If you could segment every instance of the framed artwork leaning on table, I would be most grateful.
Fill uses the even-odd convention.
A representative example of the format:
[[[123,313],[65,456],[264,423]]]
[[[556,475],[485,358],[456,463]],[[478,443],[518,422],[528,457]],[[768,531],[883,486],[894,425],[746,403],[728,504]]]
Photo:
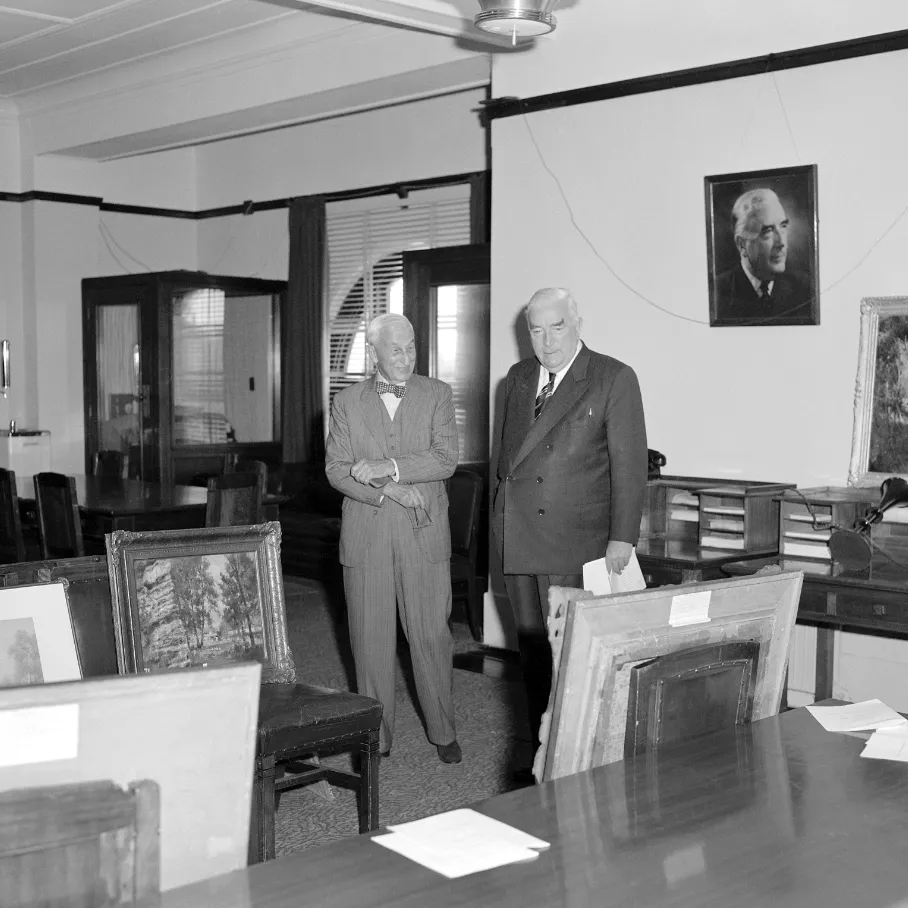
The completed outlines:
[[[280,565],[280,525],[276,521],[252,526],[222,527],[133,533],[120,530],[106,537],[118,662],[121,673],[143,673],[254,660],[263,664],[262,681],[292,681],[296,680],[287,637],[283,584]]]

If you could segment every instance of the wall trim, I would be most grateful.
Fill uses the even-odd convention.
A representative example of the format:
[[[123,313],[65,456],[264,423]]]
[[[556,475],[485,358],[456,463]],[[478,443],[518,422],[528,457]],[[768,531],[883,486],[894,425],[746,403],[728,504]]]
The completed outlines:
[[[882,34],[721,63],[550,93],[527,98],[509,97],[494,98],[484,104],[484,116],[490,120],[625,97],[728,80],[903,50],[908,49],[908,29]]]
[[[102,211],[148,216],[196,220],[239,215],[247,215],[262,211],[289,208],[293,197],[258,201],[248,200],[239,204],[195,211],[107,202],[100,197],[86,196],[64,193],[33,190],[20,193],[0,191],[0,202],[23,203],[37,201],[96,206]],[[318,193],[328,202],[342,201],[466,183],[484,171],[477,171],[432,178],[426,178],[341,191]]]

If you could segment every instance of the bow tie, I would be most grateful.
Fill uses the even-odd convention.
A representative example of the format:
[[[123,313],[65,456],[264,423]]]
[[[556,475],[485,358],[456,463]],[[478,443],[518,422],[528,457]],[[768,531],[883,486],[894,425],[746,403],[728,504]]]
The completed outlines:
[[[399,398],[403,398],[406,392],[406,385],[396,385],[377,380],[375,384],[376,393],[380,396],[389,393],[393,394]]]

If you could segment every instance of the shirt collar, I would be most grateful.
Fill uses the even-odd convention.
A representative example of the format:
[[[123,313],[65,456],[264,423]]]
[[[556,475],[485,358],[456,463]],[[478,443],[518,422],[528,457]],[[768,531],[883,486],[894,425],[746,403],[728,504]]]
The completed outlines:
[[[558,385],[572,365],[583,346],[582,340],[578,339],[577,347],[571,359],[560,369],[555,373],[554,388]],[[539,366],[539,386],[540,388],[549,381],[549,370],[540,363]]]
[[[762,297],[762,293],[761,286],[764,282],[754,275],[750,266],[749,260],[742,256],[741,261],[742,268],[747,278],[753,287],[758,296]],[[766,282],[770,293],[771,293],[774,284],[774,280]]]

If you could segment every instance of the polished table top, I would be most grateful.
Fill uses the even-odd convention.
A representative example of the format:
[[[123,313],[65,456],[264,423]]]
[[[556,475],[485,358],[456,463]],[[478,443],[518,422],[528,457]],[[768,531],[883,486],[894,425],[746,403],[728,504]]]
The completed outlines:
[[[850,570],[837,563],[824,560],[800,559],[782,556],[765,557],[759,560],[725,564],[723,568],[730,576],[750,574],[767,565],[779,565],[782,571],[799,570],[804,572],[806,582],[844,588],[871,589],[904,593],[908,591],[908,562],[905,551],[901,549],[891,552],[874,551],[871,563],[866,569]]]
[[[112,516],[192,509],[206,509],[207,490],[202,487],[177,485],[166,486],[144,481],[76,474],[69,474],[74,476],[78,503],[82,511]],[[28,483],[18,497],[34,500],[34,486]]]
[[[859,758],[864,741],[857,737],[826,732],[805,710],[801,709],[685,745],[495,797],[476,806],[478,810],[552,843],[536,860],[450,881],[358,836],[163,894],[161,908],[359,908],[366,905],[447,908],[454,906],[573,906],[607,906],[714,908],[858,906],[892,908],[908,896],[905,843],[908,838],[908,764]]]
[[[769,553],[765,550],[748,551],[711,548],[701,546],[694,540],[677,539],[658,535],[651,535],[640,539],[637,544],[636,551],[638,558],[654,563],[663,563],[669,565],[692,568],[720,566],[729,563],[748,559],[765,558]]]

